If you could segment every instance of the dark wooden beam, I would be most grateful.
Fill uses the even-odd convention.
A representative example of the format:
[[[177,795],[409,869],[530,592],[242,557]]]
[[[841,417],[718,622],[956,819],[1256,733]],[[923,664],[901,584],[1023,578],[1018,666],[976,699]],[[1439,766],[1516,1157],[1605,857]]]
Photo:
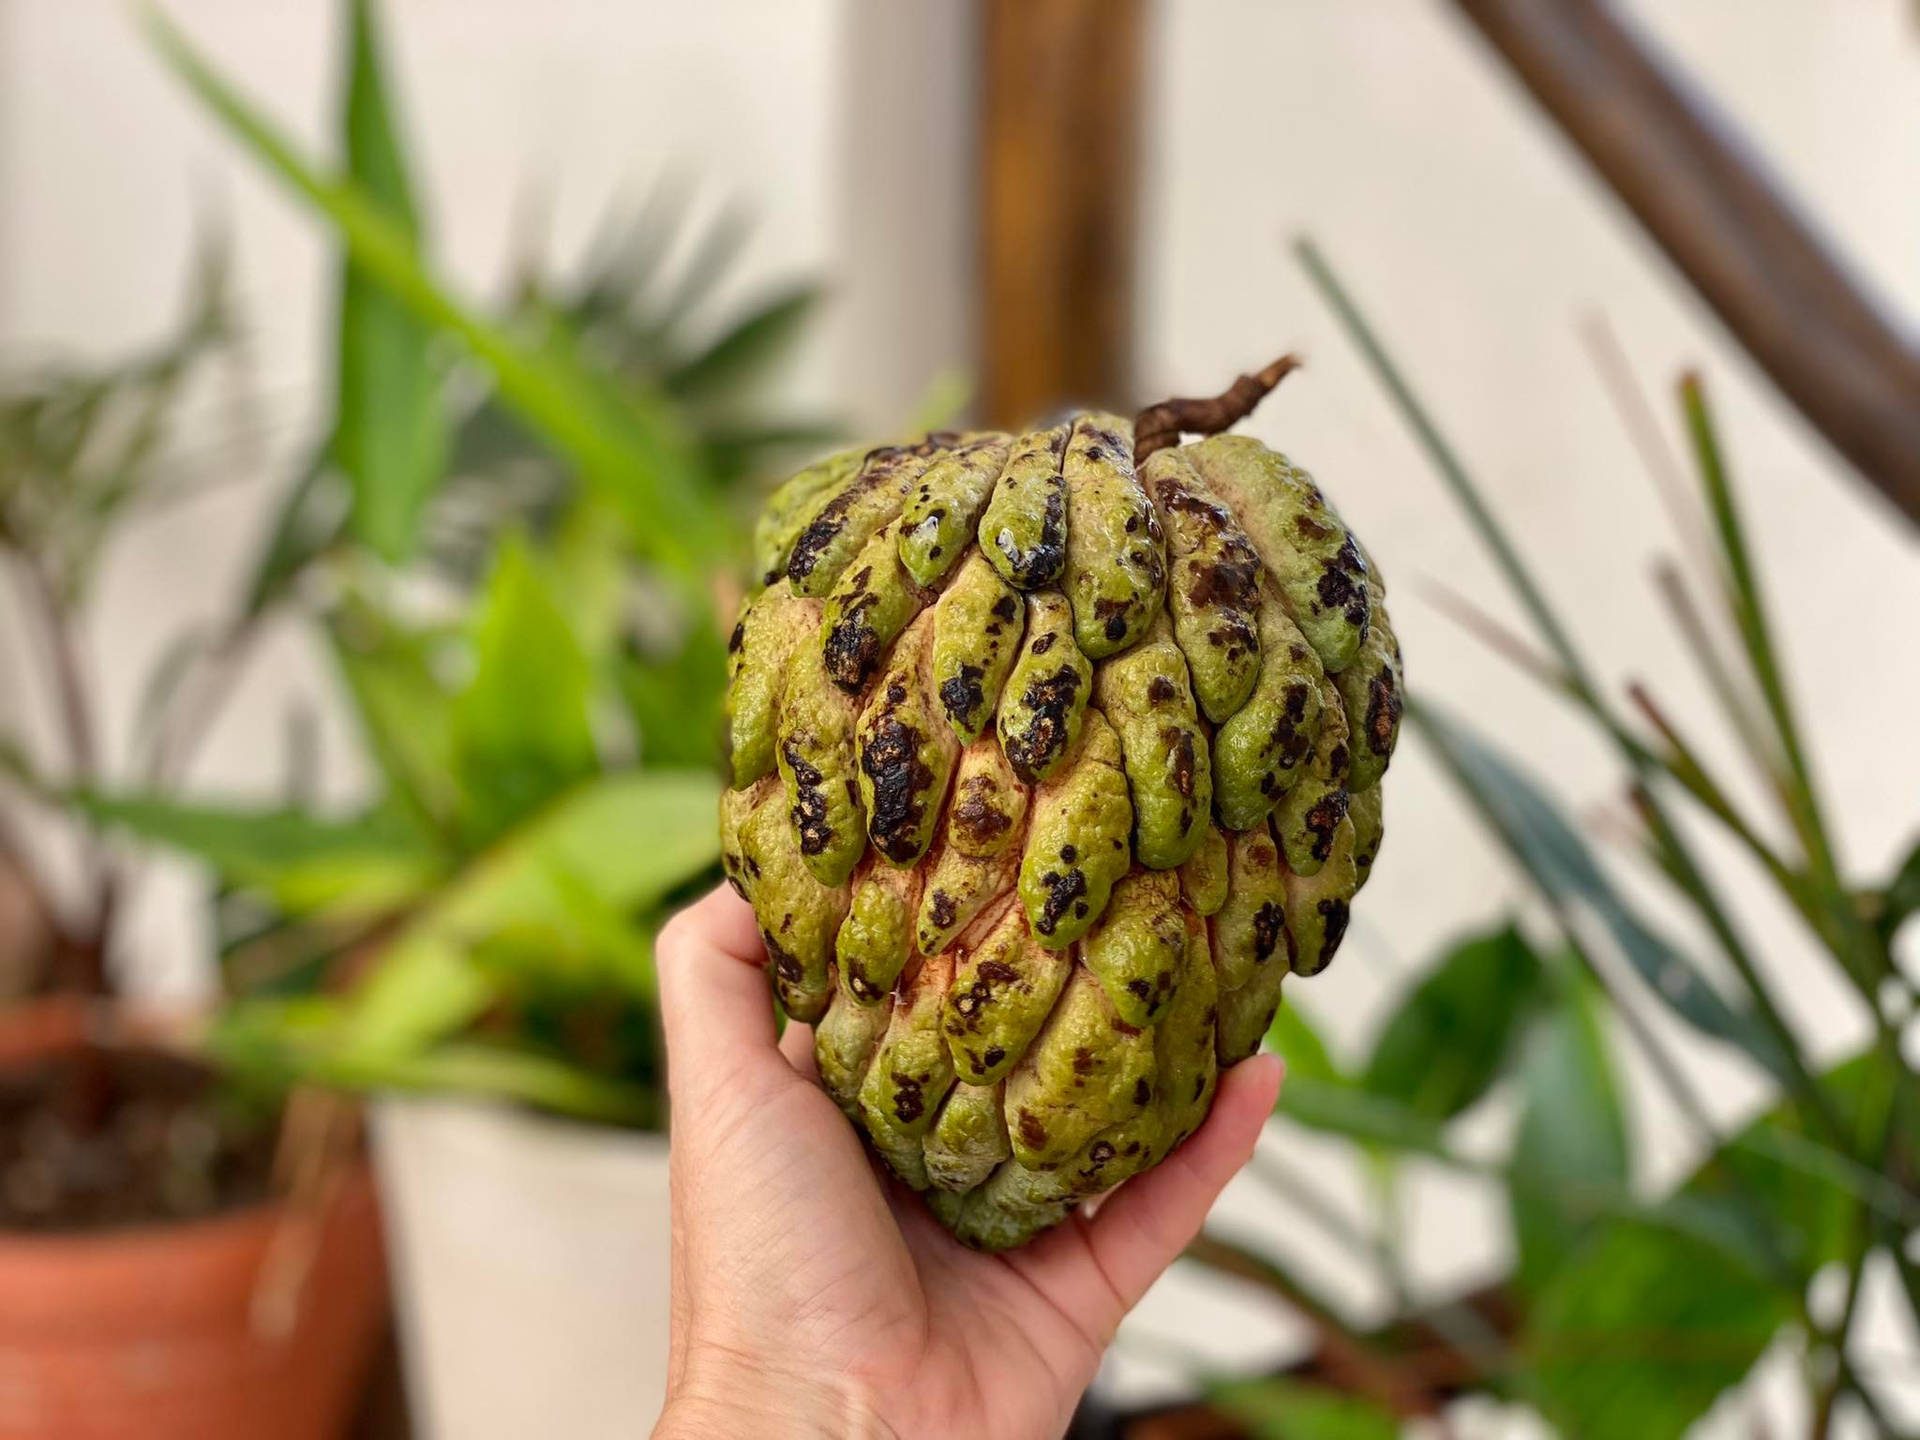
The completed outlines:
[[[1065,403],[1092,403],[1130,414],[1133,404],[1133,331],[1144,0],[981,0],[981,97],[978,163],[980,205],[978,350],[980,419],[995,426],[1022,425]]]
[[[1920,525],[1920,354],[1838,264],[1726,126],[1603,0],[1454,0],[1458,7],[1628,207],[1779,389],[1854,467],[1910,520]]]

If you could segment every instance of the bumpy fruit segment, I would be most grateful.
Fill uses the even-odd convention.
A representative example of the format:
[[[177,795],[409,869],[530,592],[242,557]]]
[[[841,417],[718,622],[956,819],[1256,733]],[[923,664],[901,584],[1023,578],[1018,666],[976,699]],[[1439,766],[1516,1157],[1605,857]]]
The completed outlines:
[[[989,433],[931,461],[904,504],[900,520],[898,550],[901,563],[920,585],[933,585],[971,551],[978,520],[1008,459],[1012,441],[1005,435]]]
[[[763,784],[757,805],[742,820],[738,836],[741,882],[754,911],[780,1002],[793,1017],[809,1022],[823,1015],[831,997],[834,936],[850,903],[846,885],[824,886],[807,867],[784,814],[779,793],[771,784]]]
[[[1065,565],[1067,528],[1066,483],[1062,468],[1072,425],[1061,425],[1017,438],[979,524],[978,537],[981,550],[1006,581],[1023,589],[1034,589],[1057,582]]]
[[[1330,679],[1323,677],[1320,686],[1320,725],[1312,753],[1297,782],[1283,796],[1274,813],[1273,824],[1290,868],[1300,875],[1316,873],[1330,854],[1336,829],[1345,817],[1349,800],[1347,781],[1350,753],[1346,716],[1337,691]]]
[[[1134,810],[1134,856],[1153,869],[1172,869],[1187,861],[1198,845],[1212,808],[1213,789],[1208,739],[1200,724],[1189,683],[1187,664],[1163,620],[1147,640],[1100,667],[1095,690],[1098,705],[1119,736]]]
[[[989,724],[1020,647],[1024,626],[1024,606],[1020,597],[977,552],[967,559],[934,608],[933,682],[947,720],[963,741],[975,740]]]
[[[1112,728],[1098,712],[1090,712],[1077,751],[1062,771],[1036,789],[1018,883],[1019,895],[1036,937],[1047,948],[1064,948],[1086,934],[1103,912],[1114,883],[1129,869],[1132,814],[1118,740]]]
[[[1218,725],[1246,704],[1259,677],[1261,657],[1259,615],[1262,566],[1258,553],[1230,511],[1207,492],[1188,458],[1178,449],[1157,451],[1141,469],[1163,516],[1171,567],[1166,598],[1174,633],[1190,664],[1193,689],[1205,717]]]
[[[1113,415],[1083,416],[1074,426],[1062,468],[1067,497],[1066,590],[1074,612],[1075,637],[1083,654],[1095,660],[1120,652],[1143,636],[1163,605],[1165,562],[1158,518],[1133,466],[1131,426]]]
[[[1223,988],[1238,988],[1252,979],[1256,972],[1277,962],[1283,970],[1287,965],[1284,867],[1271,834],[1265,826],[1252,831],[1234,833],[1228,840],[1229,880],[1227,899],[1213,920],[1215,962]]]
[[[1336,829],[1327,860],[1311,877],[1289,873],[1286,880],[1286,909],[1289,933],[1294,943],[1293,971],[1306,977],[1319,973],[1332,959],[1346,932],[1352,898],[1361,884],[1355,856],[1355,831],[1350,819],[1344,819]]]
[[[1153,1025],[1164,1012],[1181,969],[1187,938],[1179,902],[1178,877],[1137,867],[1117,884],[1106,910],[1081,947],[1080,961],[1101,985],[1122,1022],[1140,1029]]]
[[[784,579],[746,603],[729,641],[729,679],[724,701],[728,751],[734,786],[746,787],[773,770],[775,761],[775,733],[779,699],[786,677],[785,660],[796,648],[812,643],[818,615],[817,606],[792,598]]]
[[[1028,803],[1028,790],[1017,778],[997,744],[989,738],[976,742],[961,753],[947,810],[943,843],[928,872],[917,923],[917,941],[922,952],[933,955],[946,947],[990,902],[1004,895],[1014,883]]]
[[[861,1003],[875,1004],[887,996],[910,957],[914,940],[913,921],[920,882],[918,873],[875,862],[853,883],[850,906],[836,936],[835,953],[842,985]]]
[[[769,497],[754,530],[753,573],[755,586],[771,586],[784,575],[795,539],[813,515],[859,472],[866,449],[854,448],[831,455],[807,467],[777,488]]]
[[[1193,463],[1210,488],[1233,508],[1273,576],[1293,618],[1330,672],[1338,673],[1356,657],[1369,625],[1370,603],[1365,584],[1366,566],[1355,541],[1309,475],[1249,437],[1221,434],[1188,447]]]
[[[725,706],[732,785],[721,802],[721,868],[754,909],[781,1004],[811,1024],[821,1083],[882,1159],[964,1242],[989,1249],[1021,1244],[1093,1196],[1159,1162],[1206,1119],[1220,1071],[1263,1043],[1289,974],[1311,975],[1332,960],[1382,842],[1383,786],[1405,697],[1402,664],[1378,571],[1306,473],[1250,440],[1224,436],[1161,449],[1136,468],[1127,422],[1095,413],[1024,435],[950,435],[829,457],[775,491],[755,536],[754,588],[733,632]]]
[[[866,846],[865,825],[856,776],[855,730],[859,715],[859,700],[843,691],[828,672],[818,644],[805,644],[789,654],[776,725],[775,757],[796,841],[805,864],[822,884],[839,885],[849,876]],[[820,605],[815,601],[802,607],[804,621],[817,627]]]
[[[908,865],[921,858],[930,843],[960,744],[938,711],[928,673],[928,652],[932,638],[931,626],[917,622],[896,648],[887,672],[877,684],[857,726],[859,799],[868,817],[868,835],[877,851],[895,865]]]
[[[1254,691],[1243,707],[1221,724],[1214,737],[1213,766],[1217,813],[1222,824],[1232,830],[1248,830],[1260,825],[1295,782],[1321,728],[1325,669],[1282,607],[1276,594],[1268,586],[1258,615],[1261,640],[1260,672]]]
[[[945,1001],[942,1025],[957,1072],[970,1083],[984,1086],[1002,1078],[1022,1059],[1053,1006],[1071,968],[1071,959],[1037,944],[1019,907],[1011,906],[981,942],[958,959],[952,988]]]
[[[1031,784],[1049,775],[1078,741],[1093,678],[1092,666],[1073,639],[1070,607],[1057,591],[1029,595],[1024,639],[1003,694],[997,725],[1004,753],[1022,779]]]
[[[795,538],[789,552],[786,571],[795,594],[825,598],[848,565],[875,533],[898,515],[923,471],[959,437],[944,434],[932,436],[916,445],[883,447],[867,454],[857,475],[836,490],[811,514]]]
[[[1353,663],[1335,677],[1351,733],[1348,787],[1356,793],[1376,787],[1383,776],[1395,748],[1404,703],[1400,649],[1385,609],[1383,593],[1370,575],[1371,618],[1368,635]]]
[[[871,537],[833,587],[825,604],[820,638],[825,670],[845,692],[860,693],[884,661],[890,646],[909,622],[930,602],[931,596],[916,583],[898,559],[893,526],[889,523]]]

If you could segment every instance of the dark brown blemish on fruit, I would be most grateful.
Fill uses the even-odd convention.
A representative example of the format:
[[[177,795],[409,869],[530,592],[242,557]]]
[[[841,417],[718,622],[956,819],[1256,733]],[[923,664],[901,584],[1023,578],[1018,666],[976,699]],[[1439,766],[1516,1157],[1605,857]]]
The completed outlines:
[[[1084,872],[1076,868],[1066,872],[1048,871],[1041,877],[1040,882],[1046,893],[1039,918],[1034,921],[1034,929],[1044,935],[1052,935],[1071,907],[1087,893],[1087,882]]]
[[[998,792],[990,777],[975,775],[962,785],[949,813],[949,824],[976,850],[984,850],[1009,831],[1012,823],[1011,816],[994,802]]]
[[[1270,901],[1261,906],[1253,917],[1252,924],[1254,944],[1254,958],[1257,963],[1265,964],[1277,949],[1280,937],[1284,934],[1284,914],[1280,905]]]
[[[1080,697],[1081,675],[1072,665],[1064,665],[1051,675],[1034,680],[1021,697],[1021,702],[1031,714],[1024,731],[1009,738],[1005,748],[1006,757],[1023,780],[1033,783],[1064,751],[1070,735],[1069,719]]]
[[[1020,1113],[1017,1124],[1017,1132],[1025,1145],[1031,1150],[1040,1150],[1047,1144],[1048,1135],[1044,1125],[1034,1113],[1023,1109]]]
[[[955,723],[970,726],[972,719],[984,706],[985,700],[983,684],[984,672],[981,666],[963,663],[956,672],[941,683],[939,693],[945,711]]]
[[[871,784],[873,799],[868,831],[874,843],[888,859],[901,864],[912,862],[920,852],[920,829],[933,784],[933,773],[921,758],[922,731],[901,719],[892,707],[905,701],[904,687],[894,686],[887,692],[887,708],[872,727],[859,761]]]
[[[822,789],[824,777],[821,771],[806,760],[797,744],[790,740],[782,744],[782,752],[794,779],[795,800],[789,814],[798,836],[802,854],[808,856],[821,855],[835,840],[835,831],[828,821],[829,806]]]

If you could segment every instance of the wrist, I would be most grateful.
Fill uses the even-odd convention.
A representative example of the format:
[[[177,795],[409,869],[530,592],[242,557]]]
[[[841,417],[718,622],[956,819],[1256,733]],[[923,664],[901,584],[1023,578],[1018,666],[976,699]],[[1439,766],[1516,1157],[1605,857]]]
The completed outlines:
[[[865,1389],[842,1376],[782,1372],[753,1357],[702,1352],[690,1353],[685,1373],[669,1392],[652,1440],[789,1440],[895,1440],[894,1432],[881,1420]]]

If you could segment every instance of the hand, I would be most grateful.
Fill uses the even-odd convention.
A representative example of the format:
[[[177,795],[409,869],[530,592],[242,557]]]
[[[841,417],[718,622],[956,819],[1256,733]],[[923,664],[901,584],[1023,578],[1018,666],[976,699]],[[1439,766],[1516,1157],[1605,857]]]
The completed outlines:
[[[853,1129],[814,1080],[811,1027],[791,1024],[779,1042],[751,910],[724,886],[674,919],[657,944],[672,1107],[672,1335],[668,1400],[655,1436],[724,1440],[812,1435],[893,1437],[1058,1437],[1122,1318],[1193,1237],[1222,1187],[1248,1157],[1277,1096],[1282,1067],[1272,1055],[1252,1058],[1225,1074],[1205,1125],[1163,1163],[1021,1249],[995,1256],[959,1245],[909,1190],[877,1172]]]

